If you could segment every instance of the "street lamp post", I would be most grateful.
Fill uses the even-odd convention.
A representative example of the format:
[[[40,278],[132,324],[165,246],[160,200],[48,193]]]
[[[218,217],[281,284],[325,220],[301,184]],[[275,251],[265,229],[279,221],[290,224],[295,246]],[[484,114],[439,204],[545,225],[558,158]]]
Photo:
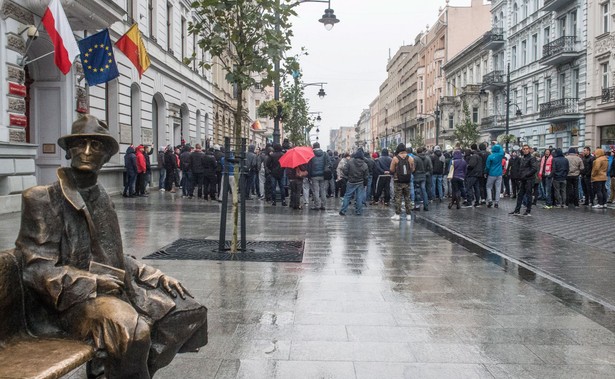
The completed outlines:
[[[330,6],[330,0],[298,0],[298,4],[309,2],[327,3],[328,7],[320,20],[318,21],[324,24],[326,30],[329,31],[333,28],[333,26],[340,21],[338,20]],[[277,58],[274,63],[274,69],[277,74],[274,83],[274,99],[276,103],[279,104],[280,92],[280,62]],[[273,143],[280,143],[280,120],[282,111],[282,107],[278,105],[276,115],[274,118]],[[278,33],[280,29],[279,22],[279,16],[276,12],[276,33]],[[321,86],[321,90],[318,95],[322,98],[325,94]],[[280,6],[280,0],[277,0],[275,5]]]
[[[506,112],[505,131],[506,139],[505,152],[509,153],[509,144],[508,140],[509,130],[509,124],[510,116],[509,118],[510,97],[510,63],[508,63],[507,68],[507,79],[506,100]]]
[[[327,82],[316,82],[312,83],[308,83],[302,84],[302,88],[304,88],[310,86],[315,86],[319,85],[320,86],[320,90],[318,91],[318,95],[320,99],[322,99],[326,96],[326,92],[324,90],[323,85],[328,84]]]
[[[435,145],[438,145],[439,143],[439,139],[440,119],[440,113],[439,102],[437,102],[436,105],[435,112],[434,110],[435,120],[436,133],[435,138]]]

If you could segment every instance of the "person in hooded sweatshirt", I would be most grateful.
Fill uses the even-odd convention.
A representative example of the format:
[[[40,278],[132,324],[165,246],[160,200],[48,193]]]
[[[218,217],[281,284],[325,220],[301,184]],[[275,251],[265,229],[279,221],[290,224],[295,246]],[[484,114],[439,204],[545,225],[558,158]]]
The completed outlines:
[[[592,166],[591,176],[591,180],[593,192],[597,198],[597,203],[592,208],[607,208],[606,203],[607,198],[606,185],[608,165],[608,158],[606,157],[603,149],[599,148],[594,151],[595,159]]]
[[[325,210],[328,181],[332,178],[332,167],[329,157],[320,147],[320,143],[316,142],[313,145],[314,158],[313,156],[308,163],[308,176],[310,179],[314,205],[310,208],[313,210]],[[325,177],[330,174],[331,176]]]
[[[365,186],[367,185],[368,175],[368,166],[364,159],[364,153],[362,148],[359,148],[343,168],[344,174],[347,179],[346,190],[343,200],[341,209],[339,213],[341,216],[345,216],[352,196],[356,193],[355,204],[355,211],[356,215],[362,215],[363,201],[365,194]]]
[[[452,199],[450,204],[449,202],[448,208],[451,209],[455,204],[457,209],[460,209],[461,191],[464,185],[464,181],[466,177],[468,164],[463,158],[462,150],[455,150],[453,153],[453,157],[451,163],[453,171],[453,176],[451,180],[452,190]]]
[[[477,143],[471,144],[471,150],[469,150],[469,154],[466,158],[467,166],[467,174],[465,184],[467,192],[467,199],[463,206],[469,206],[480,207],[480,198],[481,194],[480,187],[480,180],[483,175],[483,169],[485,165],[478,151]]]
[[[552,163],[553,183],[554,194],[556,202],[562,208],[564,208],[567,202],[566,185],[566,179],[568,175],[569,171],[569,162],[563,155],[562,149],[558,148],[554,151]]]
[[[373,204],[377,204],[384,191],[384,202],[385,206],[388,206],[390,201],[391,196],[390,189],[390,182],[391,178],[390,173],[390,167],[392,159],[389,155],[388,149],[384,148],[381,152],[380,157],[375,161],[374,170],[375,175],[374,178],[376,181],[376,192],[374,196]]]
[[[147,164],[145,156],[145,150],[143,145],[139,145],[136,150],[137,171],[136,192],[136,196],[146,197],[145,190],[145,181],[147,168]]]
[[[577,148],[571,147],[568,151],[566,158],[569,164],[569,170],[567,178],[567,205],[579,207],[579,179],[584,167],[583,161],[578,155]]]
[[[134,146],[130,145],[127,149],[124,158],[126,174],[126,179],[123,194],[124,197],[135,197],[136,188],[135,187],[137,175],[137,163],[135,151]]]
[[[485,172],[487,175],[486,193],[487,197],[487,207],[489,208],[493,206],[498,209],[499,205],[500,192],[502,181],[503,169],[502,162],[504,155],[501,145],[497,144],[492,147],[491,153],[487,158],[485,166]],[[492,198],[493,191],[495,194],[495,199]],[[493,201],[493,200],[495,200],[495,206]]]

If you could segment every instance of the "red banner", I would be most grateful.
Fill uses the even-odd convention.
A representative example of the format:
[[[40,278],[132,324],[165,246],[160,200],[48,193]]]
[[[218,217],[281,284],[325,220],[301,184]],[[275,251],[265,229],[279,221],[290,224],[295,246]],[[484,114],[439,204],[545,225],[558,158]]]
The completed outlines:
[[[17,126],[26,127],[27,125],[27,118],[25,115],[9,114],[9,124],[13,126]]]
[[[11,82],[9,82],[9,94],[25,97],[26,95],[26,86]]]

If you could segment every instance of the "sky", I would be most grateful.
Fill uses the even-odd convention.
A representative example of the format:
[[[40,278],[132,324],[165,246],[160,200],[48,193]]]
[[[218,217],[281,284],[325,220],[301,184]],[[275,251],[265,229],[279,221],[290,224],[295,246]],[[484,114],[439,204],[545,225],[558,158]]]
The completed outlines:
[[[389,56],[393,56],[402,44],[412,44],[418,33],[425,30],[427,24],[432,25],[437,18],[439,8],[446,4],[445,0],[331,0],[331,6],[340,22],[335,25],[331,31],[326,31],[322,23],[318,22],[327,7],[327,3],[308,2],[302,4],[296,8],[298,16],[293,19],[293,52],[298,54],[300,47],[305,47],[309,54],[300,58],[304,83],[325,82],[324,89],[327,95],[322,101],[317,95],[320,86],[309,86],[305,88],[305,95],[309,101],[310,111],[321,112],[319,141],[324,148],[329,144],[329,131],[344,126],[356,126],[363,109],[367,109],[379,92],[379,87],[387,76],[386,67]],[[449,0],[452,6],[469,6],[472,0]]]

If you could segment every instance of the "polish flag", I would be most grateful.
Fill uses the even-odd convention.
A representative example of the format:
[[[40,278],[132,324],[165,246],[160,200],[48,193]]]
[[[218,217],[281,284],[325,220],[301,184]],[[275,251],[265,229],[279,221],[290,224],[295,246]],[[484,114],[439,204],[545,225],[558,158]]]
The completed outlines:
[[[69,72],[76,56],[80,54],[79,48],[65,13],[59,0],[51,0],[51,1],[42,18],[42,22],[54,46],[55,54],[55,63],[62,73],[65,75]]]

